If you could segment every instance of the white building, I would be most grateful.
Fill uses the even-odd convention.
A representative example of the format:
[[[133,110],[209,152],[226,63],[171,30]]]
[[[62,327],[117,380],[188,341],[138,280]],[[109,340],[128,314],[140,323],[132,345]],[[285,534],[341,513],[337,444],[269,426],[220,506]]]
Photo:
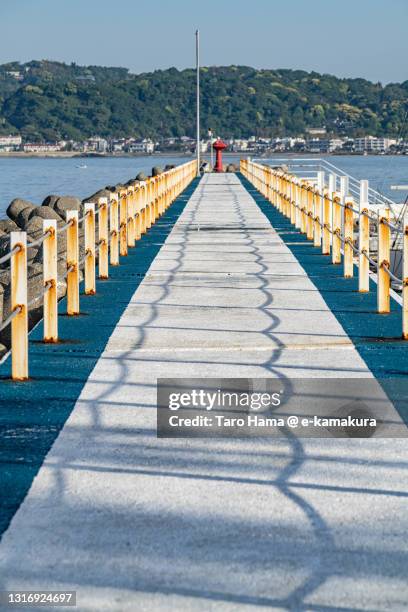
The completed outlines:
[[[245,139],[234,139],[232,146],[232,150],[235,151],[246,151],[248,148],[248,141]]]
[[[154,152],[155,146],[154,142],[152,140],[148,139],[144,139],[140,141],[134,141],[129,144],[129,152],[136,153],[143,153],[150,154]]]
[[[0,150],[5,151],[13,151],[21,147],[22,143],[22,139],[21,136],[14,136],[8,135],[10,136],[0,136]]]
[[[341,149],[345,141],[342,139],[338,138],[334,138],[329,140],[328,152],[332,152],[338,149]]]
[[[314,128],[306,128],[306,133],[310,135],[311,136],[317,137],[318,136],[325,135],[327,130],[326,131],[326,127],[316,127]]]
[[[107,140],[99,137],[95,137],[87,140],[84,144],[84,151],[93,151],[101,153],[106,153],[108,149],[108,144]]]
[[[342,139],[336,138],[330,139],[326,138],[322,139],[318,138],[313,138],[308,140],[307,141],[307,148],[310,152],[317,153],[331,153],[337,149],[341,148],[344,142]]]
[[[61,150],[60,146],[58,144],[36,143],[26,143],[23,147],[24,152],[34,153],[35,152],[39,152],[43,153],[48,152],[56,152]]]
[[[301,137],[285,137],[281,138],[277,137],[272,139],[271,143],[274,150],[279,151],[283,151],[293,149],[297,145],[304,145],[306,141]]]
[[[381,137],[365,136],[367,137],[357,138],[354,139],[354,150],[357,152],[384,152],[388,150],[391,145],[396,144],[396,139],[385,138]]]
[[[23,80],[24,77],[20,71],[7,71],[6,74],[11,77],[19,81]]]

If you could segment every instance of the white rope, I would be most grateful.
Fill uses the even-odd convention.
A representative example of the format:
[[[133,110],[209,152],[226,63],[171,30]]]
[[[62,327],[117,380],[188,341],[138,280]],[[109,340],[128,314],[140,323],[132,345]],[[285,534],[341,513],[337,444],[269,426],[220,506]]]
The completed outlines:
[[[9,324],[22,310],[21,306],[19,306],[14,309],[6,319],[1,323],[0,327],[0,331],[1,331],[6,328]]]

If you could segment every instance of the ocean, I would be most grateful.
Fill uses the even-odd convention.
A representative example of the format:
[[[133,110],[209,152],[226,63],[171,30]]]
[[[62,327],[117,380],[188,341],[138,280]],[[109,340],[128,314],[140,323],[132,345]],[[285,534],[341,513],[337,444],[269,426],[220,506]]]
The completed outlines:
[[[149,173],[154,165],[163,167],[169,163],[180,164],[191,159],[191,156],[153,156],[135,157],[77,158],[22,158],[0,157],[0,218],[4,218],[6,208],[12,199],[18,197],[40,204],[48,194],[73,195],[82,199],[104,186],[128,180],[139,172]],[[389,190],[392,184],[408,184],[408,156],[330,156],[325,159],[359,179],[368,179],[371,186],[397,202],[403,201],[408,192],[398,192]],[[239,154],[225,156],[225,162],[238,162]],[[279,160],[282,156],[275,155],[272,159]]]

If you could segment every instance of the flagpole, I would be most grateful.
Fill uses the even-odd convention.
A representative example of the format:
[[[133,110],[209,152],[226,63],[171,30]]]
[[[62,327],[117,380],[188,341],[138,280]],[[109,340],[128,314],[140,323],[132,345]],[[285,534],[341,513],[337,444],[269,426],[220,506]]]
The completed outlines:
[[[196,144],[197,166],[197,176],[201,175],[200,174],[200,86],[199,63],[199,31],[197,28],[196,33],[196,121],[197,125]]]

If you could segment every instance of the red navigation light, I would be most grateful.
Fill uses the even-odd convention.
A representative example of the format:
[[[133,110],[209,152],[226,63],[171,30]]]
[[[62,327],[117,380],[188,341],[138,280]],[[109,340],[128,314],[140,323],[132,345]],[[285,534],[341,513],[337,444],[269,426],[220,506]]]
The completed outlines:
[[[223,172],[222,156],[222,152],[228,145],[223,142],[219,137],[213,144],[213,148],[216,152],[216,163],[214,169],[215,172]]]

